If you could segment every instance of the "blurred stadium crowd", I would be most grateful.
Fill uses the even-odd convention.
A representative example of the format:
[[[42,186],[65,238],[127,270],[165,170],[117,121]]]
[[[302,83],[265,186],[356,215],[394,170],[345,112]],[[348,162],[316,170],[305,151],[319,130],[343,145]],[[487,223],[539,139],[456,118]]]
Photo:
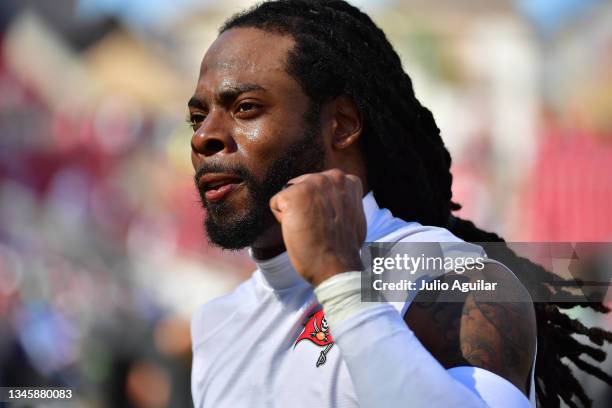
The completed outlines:
[[[189,144],[190,130],[185,122],[186,102],[193,92],[200,60],[224,18],[253,2],[236,0],[123,0],[13,0],[0,2],[0,386],[66,386],[79,390],[72,406],[97,407],[190,407],[189,381],[190,359],[189,319],[196,306],[229,290],[250,274],[251,266],[245,253],[224,253],[207,245],[201,225],[202,213],[193,184]],[[432,109],[454,159],[455,199],[465,207],[458,213],[514,241],[611,241],[612,233],[612,3],[604,0],[402,1],[361,1],[352,2],[364,7],[384,29],[400,53],[422,102]],[[586,384],[603,408],[612,402],[609,392],[596,383]],[[588,321],[611,328],[611,316],[597,322],[589,314]]]

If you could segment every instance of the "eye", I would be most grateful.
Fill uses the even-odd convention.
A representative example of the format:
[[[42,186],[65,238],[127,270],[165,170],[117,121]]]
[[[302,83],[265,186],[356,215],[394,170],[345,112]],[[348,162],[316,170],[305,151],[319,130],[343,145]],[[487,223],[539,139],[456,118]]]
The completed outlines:
[[[238,106],[236,110],[236,114],[244,114],[242,115],[248,114],[255,113],[260,106],[258,104],[250,102],[243,102],[238,105]]]
[[[252,109],[256,107],[255,106],[253,103],[246,102],[241,104],[240,104],[238,108],[238,111],[247,111]]]
[[[189,114],[187,121],[187,122],[193,129],[195,131],[200,127],[202,122],[205,120],[206,117],[207,116],[201,113],[198,112]]]

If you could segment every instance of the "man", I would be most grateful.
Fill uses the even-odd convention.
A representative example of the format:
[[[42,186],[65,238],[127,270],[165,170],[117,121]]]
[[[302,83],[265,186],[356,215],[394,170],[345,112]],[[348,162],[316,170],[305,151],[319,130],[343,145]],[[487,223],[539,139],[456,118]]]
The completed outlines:
[[[536,349],[535,311],[529,295],[512,272],[500,264],[487,262],[479,273],[462,275],[463,279],[474,280],[485,277],[501,284],[495,295],[473,291],[456,302],[432,305],[418,298],[397,308],[385,303],[361,303],[359,273],[365,269],[360,253],[364,242],[462,242],[445,228],[449,219],[473,235],[479,231],[468,222],[450,217],[450,211],[459,207],[451,201],[450,159],[430,112],[419,104],[399,59],[380,29],[363,13],[342,1],[292,1],[270,1],[228,20],[203,59],[195,94],[189,102],[190,119],[194,132],[191,142],[196,184],[207,213],[205,225],[210,242],[227,249],[249,248],[257,269],[251,278],[231,293],[202,306],[192,321],[193,351],[192,389],[195,407],[319,406],[324,407],[439,407],[462,406],[526,407],[535,404],[533,373]],[[439,281],[452,283],[458,276],[448,272]],[[514,302],[495,303],[495,297],[508,295]]]

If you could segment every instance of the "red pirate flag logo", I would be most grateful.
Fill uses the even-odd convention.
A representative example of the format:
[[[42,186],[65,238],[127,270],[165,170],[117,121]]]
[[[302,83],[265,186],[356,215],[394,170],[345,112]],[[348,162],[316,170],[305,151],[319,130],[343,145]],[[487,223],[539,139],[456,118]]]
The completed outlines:
[[[329,331],[329,326],[322,310],[319,310],[308,317],[303,330],[295,342],[294,347],[303,340],[308,340],[320,347],[325,347],[321,352],[316,363],[316,368],[326,363],[326,355],[333,346],[333,339],[331,334]]]

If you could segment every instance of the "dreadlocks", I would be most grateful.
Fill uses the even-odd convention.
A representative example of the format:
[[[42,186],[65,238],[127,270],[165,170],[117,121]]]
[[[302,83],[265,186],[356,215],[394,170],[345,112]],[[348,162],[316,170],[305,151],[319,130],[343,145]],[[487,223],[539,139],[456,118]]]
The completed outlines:
[[[367,181],[381,207],[387,207],[395,216],[429,225],[446,227],[462,239],[473,242],[505,242],[498,235],[478,229],[472,222],[453,217],[450,212],[461,207],[451,200],[452,175],[450,171],[451,157],[443,142],[432,114],[416,99],[410,77],[403,71],[400,59],[385,35],[368,16],[342,0],[278,0],[263,3],[229,19],[220,31],[241,27],[251,27],[291,35],[296,43],[288,58],[287,71],[300,85],[316,107],[338,95],[349,95],[363,114],[363,132],[360,141],[367,165]],[[534,304],[537,322],[536,389],[540,406],[559,407],[561,398],[570,406],[575,406],[575,397],[585,406],[590,406],[591,402],[569,367],[561,358],[566,358],[578,368],[612,385],[612,377],[579,357],[584,354],[598,361],[605,360],[605,353],[599,348],[578,342],[571,335],[581,334],[597,345],[612,341],[612,333],[596,328],[588,328],[558,310],[575,306],[588,307],[603,313],[610,311],[600,302],[586,302],[568,292],[542,284],[556,277],[540,266],[518,256],[505,245],[486,251],[493,258],[502,259],[530,291],[544,291],[553,301]],[[561,294],[573,302],[555,301]]]

